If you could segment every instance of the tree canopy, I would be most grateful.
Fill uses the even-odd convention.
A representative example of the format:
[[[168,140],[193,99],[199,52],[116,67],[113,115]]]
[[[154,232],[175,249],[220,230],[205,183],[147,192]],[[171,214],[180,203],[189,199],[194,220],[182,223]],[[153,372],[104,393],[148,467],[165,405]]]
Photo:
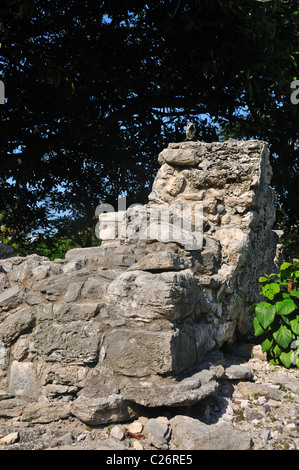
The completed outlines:
[[[70,211],[59,228],[66,233],[93,226],[96,206],[103,201],[117,206],[117,197],[126,191],[128,203],[144,203],[158,166],[157,154],[167,143],[184,140],[184,128],[190,120],[196,123],[198,140],[213,141],[227,137],[263,139],[270,143],[273,184],[278,194],[279,212],[278,222],[288,231],[298,228],[299,107],[290,102],[291,83],[298,78],[299,5],[297,0],[264,2],[253,0],[160,0],[156,1],[132,0],[121,2],[110,0],[2,0],[0,15],[0,79],[5,83],[6,105],[0,105],[0,170],[1,212],[5,226],[10,229],[14,239],[21,239],[25,234],[41,228],[52,229],[57,222],[51,221],[58,211]]]

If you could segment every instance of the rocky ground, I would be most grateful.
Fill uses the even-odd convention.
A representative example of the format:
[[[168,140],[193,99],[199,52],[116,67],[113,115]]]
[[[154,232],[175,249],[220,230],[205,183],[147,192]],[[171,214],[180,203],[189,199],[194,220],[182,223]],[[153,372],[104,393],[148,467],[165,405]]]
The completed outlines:
[[[217,371],[219,386],[217,393],[208,397],[194,407],[175,409],[151,409],[131,423],[120,423],[97,427],[89,427],[72,416],[46,423],[37,423],[23,420],[21,412],[14,416],[2,416],[0,420],[0,450],[173,450],[271,450],[299,450],[299,368],[286,370],[282,367],[269,365],[259,347],[246,344],[235,344],[223,353],[211,354],[206,357],[206,366]]]

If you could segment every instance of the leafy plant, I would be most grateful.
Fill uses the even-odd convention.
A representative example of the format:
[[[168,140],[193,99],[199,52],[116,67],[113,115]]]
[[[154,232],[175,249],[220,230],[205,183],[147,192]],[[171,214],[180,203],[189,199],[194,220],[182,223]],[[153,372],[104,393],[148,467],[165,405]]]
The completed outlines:
[[[272,274],[263,276],[259,278],[259,283],[262,289],[261,294],[266,300],[252,305],[249,311],[250,315],[254,315],[253,322],[254,331],[256,336],[261,338],[262,351],[266,352],[270,364],[282,364],[288,368],[295,364],[299,368],[299,259],[293,259],[293,263],[285,262],[280,266],[279,274]]]

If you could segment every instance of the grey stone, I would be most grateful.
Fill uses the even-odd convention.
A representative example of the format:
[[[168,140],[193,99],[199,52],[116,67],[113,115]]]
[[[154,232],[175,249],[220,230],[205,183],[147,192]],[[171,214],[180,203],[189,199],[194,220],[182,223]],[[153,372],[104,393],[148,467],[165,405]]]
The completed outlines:
[[[33,363],[29,362],[23,362],[13,361],[11,368],[10,383],[9,388],[9,392],[16,396],[20,396],[32,398],[38,398],[38,388],[36,376],[36,372]]]
[[[59,274],[51,277],[49,279],[45,279],[37,282],[33,285],[33,289],[40,292],[44,294],[56,295],[59,296],[63,294],[66,294],[69,284],[76,282],[82,282],[86,280],[91,275],[91,271],[87,269],[81,269],[81,270],[68,273]]]
[[[49,276],[51,270],[51,266],[49,265],[42,265],[38,266],[32,270],[32,274],[35,278],[36,280],[40,280],[44,279]]]
[[[81,295],[84,297],[89,298],[102,299],[104,298],[109,284],[106,282],[102,280],[95,278],[90,278],[85,282],[84,286],[81,291]]]
[[[13,309],[17,307],[22,303],[23,299],[23,293],[18,285],[14,286],[4,290],[0,295],[0,309],[7,311]]]
[[[163,318],[169,320],[181,319],[190,315],[193,311],[198,300],[198,285],[196,279],[190,270],[185,270],[180,272],[165,272],[156,274],[152,273],[139,271],[125,272],[109,285],[106,296],[108,308],[120,315],[126,317],[138,317],[142,320],[147,319]],[[122,301],[126,298],[126,302]]]
[[[154,419],[149,419],[147,423],[145,424],[145,428],[148,433],[150,437],[151,443],[154,447],[161,449],[168,449],[168,442],[170,438],[170,429],[168,420],[164,420],[160,418]]]
[[[177,415],[169,421],[172,429],[173,437],[177,444],[177,448],[180,450],[250,450],[253,443],[251,438],[246,435],[235,430],[231,424],[226,423],[207,425],[193,418],[186,416]]]
[[[232,380],[244,380],[248,379],[249,380],[253,378],[253,374],[251,369],[247,366],[235,365],[230,365],[232,366],[226,368],[225,371],[225,378]]]
[[[191,267],[191,262],[177,254],[166,251],[161,252],[148,254],[139,261],[129,268],[128,271],[133,270],[140,270],[154,272],[159,271],[163,272],[168,271],[177,271],[189,268]]]
[[[68,263],[67,263],[62,267],[62,271],[65,273],[69,273],[75,271],[80,270],[82,267],[81,263],[77,261],[72,261]]]
[[[272,387],[265,385],[256,383],[246,382],[241,382],[237,384],[236,390],[239,392],[245,397],[243,398],[249,398],[253,396],[264,396],[271,399],[276,400],[282,400],[283,398],[283,392]]]
[[[27,405],[27,403],[26,399],[21,398],[17,397],[19,398],[11,398],[1,399],[0,402],[0,416],[10,418],[18,417],[23,411]]]
[[[246,407],[244,411],[244,416],[246,420],[251,421],[256,420],[260,421],[263,417],[263,415],[257,411],[251,408]]]
[[[123,431],[120,426],[116,426],[118,425],[114,426],[113,427],[110,432],[111,437],[112,437],[118,440],[123,440],[125,436]]]
[[[118,394],[114,394],[103,397],[93,398],[82,396],[79,397],[71,403],[72,414],[85,423],[92,426],[107,423],[114,423],[132,419],[135,415],[129,407],[125,403],[122,396]]]
[[[219,385],[215,378],[215,373],[211,373],[205,374],[206,370],[180,381],[172,379],[152,378],[145,378],[141,381],[131,380],[122,384],[122,394],[125,399],[147,407],[160,407],[167,406],[171,407],[190,406],[196,404],[208,396],[216,393]]]
[[[286,376],[282,374],[276,373],[274,376],[274,383],[275,383],[290,390],[294,393],[299,394],[299,387],[298,378],[294,378],[289,376]]]
[[[105,339],[104,346],[108,360],[112,365],[114,370],[125,375],[141,377],[152,373],[156,374],[177,373],[192,366],[196,360],[195,340],[182,331],[151,332],[144,330],[138,330],[132,331],[128,329],[119,329],[111,332]]]
[[[43,302],[43,297],[40,295],[33,292],[31,292],[26,294],[25,293],[24,299],[27,304],[31,306],[36,305],[38,305]]]
[[[101,304],[89,302],[90,303],[60,303],[54,304],[52,312],[53,319],[58,322],[68,322],[81,320],[84,321],[90,320],[98,314],[100,310]]]
[[[6,344],[10,344],[17,339],[20,335],[24,333],[28,330],[32,328],[35,323],[35,317],[33,312],[31,308],[25,308],[21,309],[9,314],[3,321],[0,325],[0,337],[2,341]]]
[[[19,432],[17,431],[12,433],[11,433],[5,436],[0,438],[0,445],[9,445],[13,444],[19,440]]]
[[[40,402],[35,402],[27,404],[21,416],[21,421],[29,421],[32,423],[49,423],[51,422],[69,418],[71,415],[71,407],[70,403],[66,403],[61,401],[56,403]]]
[[[40,324],[36,327],[32,336],[32,346],[35,351],[39,353],[42,358],[47,361],[60,363],[85,364],[96,363],[98,358],[98,352],[100,337],[100,326],[97,322],[91,321],[86,322],[79,320],[65,323],[60,323],[45,321]]]
[[[73,434],[70,432],[68,432],[66,433],[60,437],[59,438],[57,441],[57,445],[69,445],[73,444],[74,440],[75,440]]]
[[[80,293],[81,289],[83,285],[83,282],[76,282],[68,285],[67,291],[64,297],[64,300],[67,302],[71,302],[75,301],[78,297]]]
[[[260,435],[262,440],[266,442],[271,439],[271,433],[268,429],[264,428],[263,428]]]
[[[172,164],[170,165],[189,166],[189,165],[193,166],[197,165],[199,161],[198,155],[196,151],[192,149],[188,150],[174,149],[164,149],[159,155],[159,162],[161,166],[163,163]]]

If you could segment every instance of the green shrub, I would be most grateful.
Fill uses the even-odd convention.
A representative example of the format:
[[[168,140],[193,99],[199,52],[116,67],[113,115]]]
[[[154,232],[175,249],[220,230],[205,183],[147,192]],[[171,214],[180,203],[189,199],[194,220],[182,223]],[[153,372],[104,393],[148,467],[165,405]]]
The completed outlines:
[[[294,259],[292,263],[284,262],[280,267],[279,274],[270,274],[259,278],[259,283],[262,289],[261,294],[266,300],[252,305],[249,311],[250,315],[254,315],[253,322],[255,336],[260,337],[262,349],[262,351],[267,353],[268,360],[272,364],[281,364],[288,368],[295,365],[299,366],[299,259]]]

